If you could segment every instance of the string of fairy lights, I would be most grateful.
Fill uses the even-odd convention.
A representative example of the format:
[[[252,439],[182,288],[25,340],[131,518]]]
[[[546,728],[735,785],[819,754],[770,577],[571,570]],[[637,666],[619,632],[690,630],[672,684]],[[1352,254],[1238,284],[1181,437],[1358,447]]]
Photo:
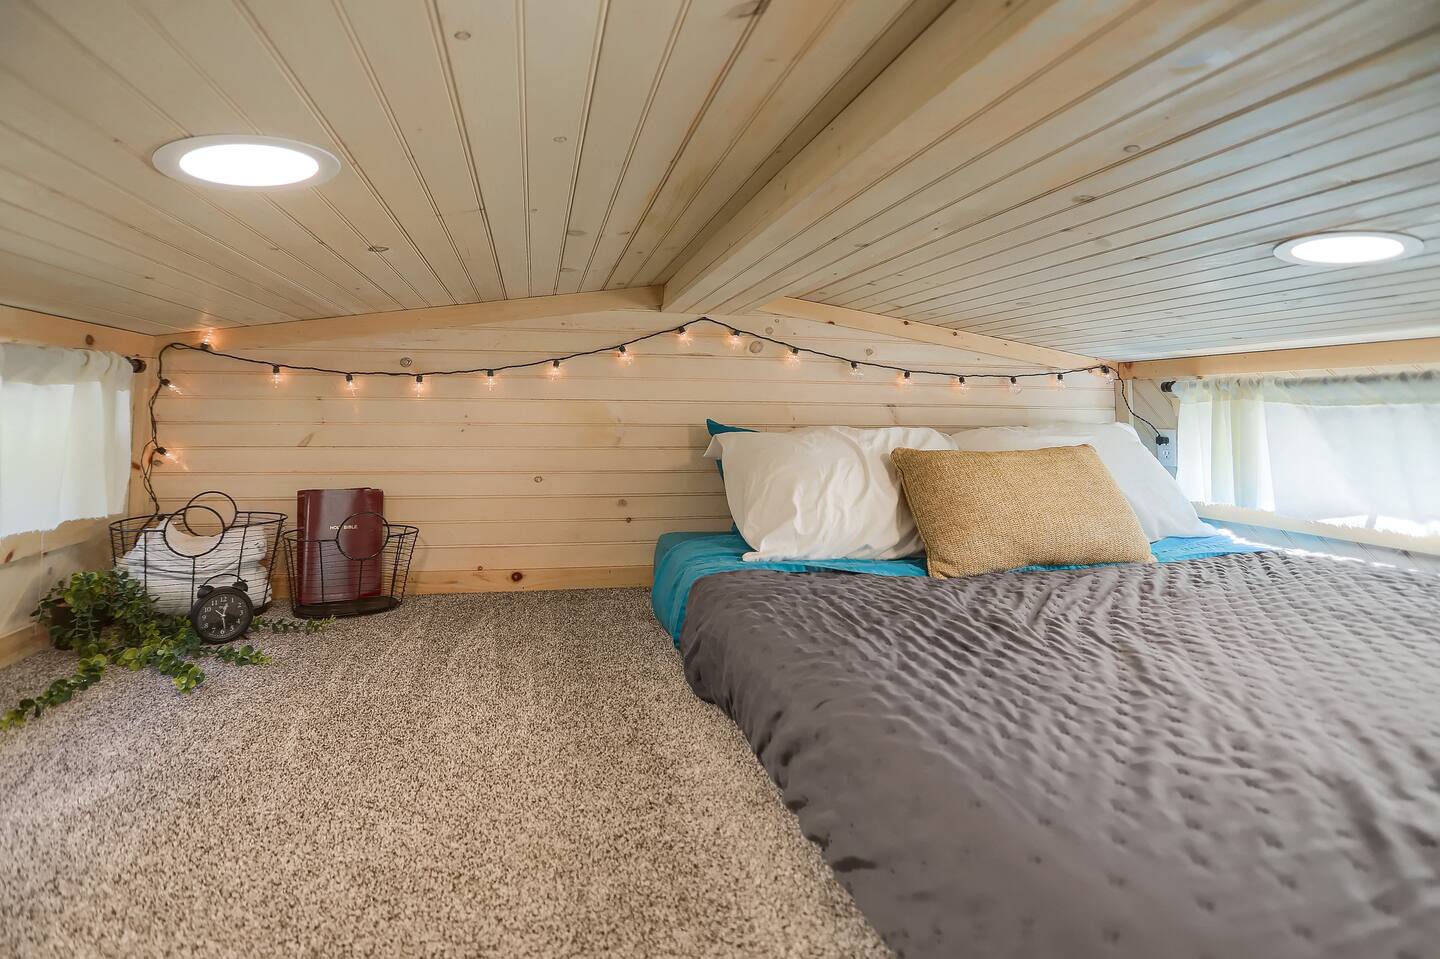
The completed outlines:
[[[551,379],[562,377],[567,363],[590,357],[612,355],[616,362],[629,365],[636,359],[635,345],[672,336],[680,345],[692,343],[692,328],[705,323],[724,329],[727,345],[738,351],[749,339],[782,347],[786,364],[797,365],[804,354],[848,365],[850,376],[864,377],[869,370],[894,373],[897,386],[907,386],[918,377],[941,379],[960,393],[968,392],[973,381],[1001,380],[1012,395],[1023,391],[1022,381],[1044,379],[1051,390],[1066,389],[1065,376],[1090,373],[1112,384],[1116,374],[1110,366],[1101,364],[1067,369],[1051,369],[1022,372],[960,372],[908,367],[866,359],[857,359],[803,346],[707,317],[701,317],[670,328],[651,332],[612,345],[522,362],[461,369],[411,371],[342,369],[278,362],[216,350],[208,334],[199,345],[177,342],[165,344],[157,354],[157,384],[148,401],[152,436],[142,455],[142,478],[153,508],[158,512],[159,502],[150,477],[157,460],[179,463],[178,451],[161,445],[155,403],[166,392],[181,394],[182,389],[165,375],[165,355],[172,350],[194,350],[249,365],[269,368],[273,384],[278,388],[286,372],[322,374],[335,376],[342,391],[356,395],[360,379],[374,377],[411,378],[416,397],[426,393],[428,381],[445,377],[482,378],[487,391],[494,391],[504,373],[543,368]]]

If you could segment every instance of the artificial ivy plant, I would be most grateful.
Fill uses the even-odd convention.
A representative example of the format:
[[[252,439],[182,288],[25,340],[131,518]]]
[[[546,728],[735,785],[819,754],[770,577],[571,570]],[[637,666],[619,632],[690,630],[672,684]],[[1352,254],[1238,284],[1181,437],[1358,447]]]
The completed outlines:
[[[235,665],[256,665],[268,662],[270,658],[256,646],[208,646],[200,641],[187,617],[160,612],[143,586],[123,571],[80,572],[57,584],[40,601],[32,616],[46,629],[55,648],[75,651],[79,658],[74,674],[53,681],[44,692],[26,698],[0,716],[0,731],[18,726],[67,701],[100,680],[110,665],[136,670],[150,667],[170,678],[177,689],[188,694],[204,682],[206,674],[195,661],[208,656]],[[257,617],[251,628],[277,633],[302,632],[311,634],[327,626],[330,620],[297,620]]]

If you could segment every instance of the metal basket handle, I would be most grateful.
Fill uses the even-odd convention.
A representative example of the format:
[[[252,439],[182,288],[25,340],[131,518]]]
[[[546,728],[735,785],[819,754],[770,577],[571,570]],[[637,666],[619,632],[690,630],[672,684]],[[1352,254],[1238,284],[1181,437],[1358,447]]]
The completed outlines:
[[[222,491],[212,490],[198,493],[191,497],[181,509],[175,515],[179,515],[186,531],[192,535],[198,535],[189,524],[186,515],[190,508],[197,505],[196,501],[203,497],[216,496],[220,497],[227,501],[231,510],[231,518],[229,522],[225,521],[215,509],[201,505],[197,506],[212,513],[220,523],[222,535],[233,527],[239,512],[237,502],[228,494]]]
[[[353,562],[364,562],[379,556],[384,550],[390,538],[390,525],[380,513],[373,511],[361,511],[348,516],[340,523],[334,539],[337,550],[343,556]],[[351,520],[361,516],[375,516],[384,528],[385,535],[374,552],[365,556],[351,556],[340,543],[340,535]]]
[[[193,503],[193,497],[191,502],[187,503],[179,514],[171,514],[161,525],[162,540],[167,548],[176,555],[194,560],[207,555],[219,547],[230,527],[226,526],[223,519],[217,511],[210,507]],[[193,531],[187,520],[183,518],[185,513],[191,508],[211,512],[221,525],[222,532],[214,538],[214,542],[208,549],[196,554],[189,554],[177,549],[170,539],[170,532],[173,525],[172,521],[177,515],[181,515],[181,522],[190,535],[197,538],[205,538]]]

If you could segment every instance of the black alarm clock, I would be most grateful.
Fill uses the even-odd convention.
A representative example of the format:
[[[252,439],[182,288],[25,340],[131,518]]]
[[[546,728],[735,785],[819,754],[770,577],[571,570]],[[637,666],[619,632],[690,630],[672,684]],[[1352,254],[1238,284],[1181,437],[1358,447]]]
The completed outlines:
[[[250,627],[254,618],[254,606],[242,582],[238,584],[216,587],[207,585],[201,586],[197,592],[197,599],[188,618],[201,640],[208,644],[223,644],[244,635]]]

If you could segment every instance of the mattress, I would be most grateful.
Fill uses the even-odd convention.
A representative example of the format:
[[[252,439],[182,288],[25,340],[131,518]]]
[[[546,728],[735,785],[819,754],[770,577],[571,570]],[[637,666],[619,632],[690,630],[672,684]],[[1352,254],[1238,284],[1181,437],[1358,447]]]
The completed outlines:
[[[1440,578],[1282,551],[1173,562],[953,579],[752,571],[702,577],[694,585],[680,642],[687,678],[697,695],[723,708],[737,723],[809,837],[882,937],[903,957],[1310,957],[1434,956],[1440,939]]]
[[[751,548],[737,533],[674,532],[661,535],[655,550],[652,607],[659,621],[677,644],[684,624],[687,599],[694,583],[702,577],[719,573],[760,569],[796,573],[831,571],[888,576],[927,576],[924,555],[900,560],[836,560],[781,562],[745,562],[740,557]],[[1262,550],[1267,547],[1244,543],[1227,533],[1204,537],[1171,537],[1152,544],[1152,551],[1159,562],[1167,562]],[[1029,572],[1051,567],[1028,567],[1015,572]]]

